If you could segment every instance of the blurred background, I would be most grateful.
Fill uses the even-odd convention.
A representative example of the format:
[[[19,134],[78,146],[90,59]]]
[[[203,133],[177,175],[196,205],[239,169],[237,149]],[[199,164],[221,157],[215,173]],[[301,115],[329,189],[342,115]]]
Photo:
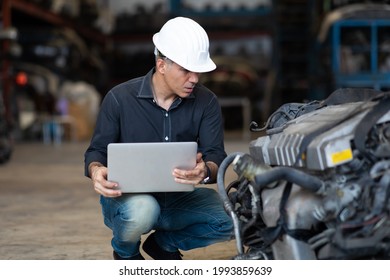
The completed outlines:
[[[188,16],[199,22],[209,33],[211,44],[211,53],[218,66],[217,71],[202,75],[202,82],[212,89],[220,99],[223,110],[226,130],[248,130],[249,121],[264,122],[273,110],[287,102],[303,102],[315,99],[323,99],[338,87],[368,87],[385,90],[390,84],[390,60],[389,1],[315,0],[154,0],[147,1],[131,0],[3,0],[0,25],[1,35],[1,70],[2,121],[16,140],[29,141],[44,140],[85,140],[89,139],[101,99],[113,85],[146,73],[154,64],[152,37],[168,19],[177,16]]]
[[[64,231],[73,236],[77,227],[68,228],[69,222],[77,224],[76,217],[86,230],[82,235],[91,235],[86,222],[95,231],[102,230],[100,218],[98,202],[92,199],[87,209],[81,198],[95,198],[89,182],[83,175],[83,154],[91,136],[101,100],[110,88],[119,83],[147,73],[154,65],[152,37],[168,19],[178,16],[186,16],[198,21],[209,34],[211,56],[218,66],[216,70],[201,76],[201,81],[217,94],[222,106],[227,152],[246,152],[250,140],[258,136],[248,128],[252,120],[262,125],[273,111],[285,103],[324,99],[336,89],[342,87],[360,87],[388,90],[390,86],[390,1],[317,0],[75,0],[2,0],[0,23],[0,168],[0,205],[4,214],[0,226],[0,236],[5,236],[0,247],[0,257],[10,258],[111,258],[106,235],[103,241],[95,239],[88,252],[67,255],[51,247],[44,252],[26,256],[26,252],[42,249],[42,240],[36,236],[47,236],[47,232],[39,232],[28,238],[21,224],[35,226],[42,220],[56,223],[46,211],[43,217],[38,215],[42,205],[61,216],[62,222],[50,236],[61,236]],[[75,211],[79,206],[81,211],[90,211],[90,216],[84,217],[72,212],[72,219],[64,217],[64,209]],[[67,192],[52,189],[56,185],[73,186]],[[55,243],[71,245],[72,239],[65,239]],[[103,251],[96,252],[96,244],[107,245]],[[28,250],[25,240],[35,245]],[[25,213],[26,208],[32,210],[34,214]],[[80,185],[87,185],[81,194]],[[22,193],[28,190],[29,200]],[[36,220],[28,220],[37,213]],[[9,242],[18,235],[16,242]],[[16,199],[17,205],[9,203]]]

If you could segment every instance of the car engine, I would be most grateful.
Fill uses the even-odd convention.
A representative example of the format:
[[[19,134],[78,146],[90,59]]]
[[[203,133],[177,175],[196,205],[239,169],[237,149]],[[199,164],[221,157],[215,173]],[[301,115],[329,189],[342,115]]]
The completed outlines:
[[[237,247],[237,255],[232,259],[273,259],[280,260],[307,259],[390,259],[390,93],[367,89],[357,89],[348,88],[335,91],[326,100],[303,103],[289,103],[282,106],[271,115],[263,128],[259,128],[256,123],[252,123],[252,131],[263,132],[261,136],[249,143],[249,153],[232,153],[223,161],[218,172],[217,185],[226,210],[233,219],[235,236]],[[226,185],[225,180],[226,171],[231,165],[238,179]]]

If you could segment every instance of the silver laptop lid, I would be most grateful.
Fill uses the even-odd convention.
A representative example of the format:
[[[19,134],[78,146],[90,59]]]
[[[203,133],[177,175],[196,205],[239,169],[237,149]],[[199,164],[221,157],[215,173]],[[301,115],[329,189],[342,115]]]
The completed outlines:
[[[196,165],[197,142],[154,142],[152,143],[112,143],[108,145],[108,180],[117,182],[122,192],[132,192],[136,193],[145,192],[164,192],[191,191],[194,189],[194,185],[182,184],[175,182],[172,172],[174,168],[187,169],[193,169]]]

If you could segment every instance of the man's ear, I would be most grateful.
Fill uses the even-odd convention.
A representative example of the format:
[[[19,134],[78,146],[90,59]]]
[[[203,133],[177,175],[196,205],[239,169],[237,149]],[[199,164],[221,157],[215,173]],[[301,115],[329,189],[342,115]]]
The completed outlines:
[[[158,58],[156,62],[156,70],[160,72],[162,74],[166,73],[165,72],[166,66],[166,61],[165,63],[164,59]]]

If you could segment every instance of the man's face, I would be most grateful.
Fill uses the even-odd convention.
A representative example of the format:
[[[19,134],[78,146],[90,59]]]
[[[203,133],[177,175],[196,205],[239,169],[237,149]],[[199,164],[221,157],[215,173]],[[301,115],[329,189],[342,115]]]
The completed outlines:
[[[175,63],[164,58],[165,68],[165,72],[164,77],[166,84],[171,91],[179,96],[179,97],[184,98],[188,97],[192,93],[193,89],[198,82],[200,74],[193,72],[189,71]]]

